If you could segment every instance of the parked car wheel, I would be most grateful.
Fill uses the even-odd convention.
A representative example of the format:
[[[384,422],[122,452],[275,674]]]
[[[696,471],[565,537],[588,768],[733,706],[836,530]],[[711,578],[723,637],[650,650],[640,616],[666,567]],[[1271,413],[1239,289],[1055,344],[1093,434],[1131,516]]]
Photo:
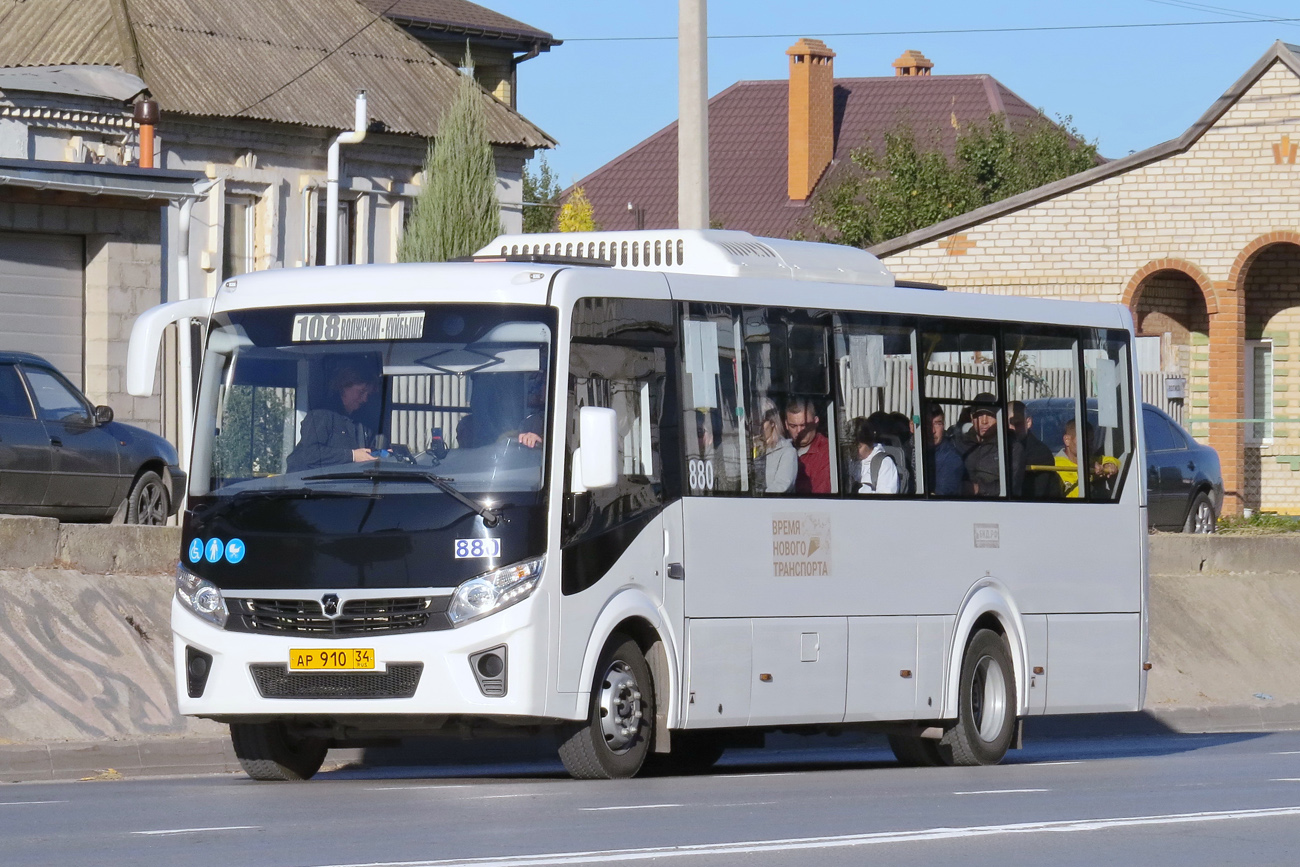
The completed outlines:
[[[1196,495],[1192,502],[1183,531],[1189,533],[1203,534],[1215,532],[1217,521],[1213,506],[1208,496],[1203,492]]]
[[[161,526],[165,524],[170,512],[170,499],[166,488],[161,478],[156,472],[146,471],[135,481],[128,496],[126,523],[153,526]]]

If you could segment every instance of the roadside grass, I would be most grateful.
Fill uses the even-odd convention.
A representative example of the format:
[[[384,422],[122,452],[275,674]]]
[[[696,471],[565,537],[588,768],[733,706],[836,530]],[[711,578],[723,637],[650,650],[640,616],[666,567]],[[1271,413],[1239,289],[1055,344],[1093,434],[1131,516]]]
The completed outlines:
[[[1250,536],[1255,535],[1273,535],[1300,531],[1300,517],[1266,512],[1257,512],[1248,517],[1239,516],[1223,516],[1218,519],[1216,531],[1221,534]]]

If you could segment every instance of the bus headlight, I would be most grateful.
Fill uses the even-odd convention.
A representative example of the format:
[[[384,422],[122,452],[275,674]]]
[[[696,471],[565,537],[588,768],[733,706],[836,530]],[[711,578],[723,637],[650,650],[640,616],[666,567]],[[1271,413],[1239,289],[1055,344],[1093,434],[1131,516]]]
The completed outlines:
[[[178,566],[176,574],[176,596],[183,606],[197,616],[223,629],[228,617],[228,611],[220,590],[212,583]]]
[[[447,614],[453,625],[458,626],[507,607],[525,598],[533,592],[541,576],[545,560],[542,556],[507,566],[475,577],[461,584],[454,593]]]

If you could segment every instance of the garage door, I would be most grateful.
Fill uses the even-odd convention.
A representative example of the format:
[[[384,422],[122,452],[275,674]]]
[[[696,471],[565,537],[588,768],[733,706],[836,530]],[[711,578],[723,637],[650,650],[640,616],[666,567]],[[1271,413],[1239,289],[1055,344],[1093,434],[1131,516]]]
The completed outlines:
[[[79,236],[51,235],[0,232],[0,348],[32,352],[49,360],[79,387],[83,386],[84,307],[84,266],[83,239]]]

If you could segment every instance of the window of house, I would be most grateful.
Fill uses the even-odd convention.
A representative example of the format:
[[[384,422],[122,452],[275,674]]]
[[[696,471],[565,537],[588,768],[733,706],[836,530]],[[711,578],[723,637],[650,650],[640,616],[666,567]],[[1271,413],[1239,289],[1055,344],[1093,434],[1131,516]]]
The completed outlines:
[[[1273,348],[1271,339],[1246,340],[1246,417],[1253,420],[1246,425],[1247,442],[1264,445],[1271,444],[1273,440]]]
[[[338,264],[353,264],[356,260],[355,252],[357,244],[356,231],[356,201],[340,199],[337,212],[338,230]],[[326,265],[326,226],[327,198],[324,191],[320,191],[316,219],[316,236],[314,264],[319,266]]]
[[[223,229],[223,279],[228,279],[254,270],[254,251],[255,199],[244,197],[227,197],[225,203]]]

